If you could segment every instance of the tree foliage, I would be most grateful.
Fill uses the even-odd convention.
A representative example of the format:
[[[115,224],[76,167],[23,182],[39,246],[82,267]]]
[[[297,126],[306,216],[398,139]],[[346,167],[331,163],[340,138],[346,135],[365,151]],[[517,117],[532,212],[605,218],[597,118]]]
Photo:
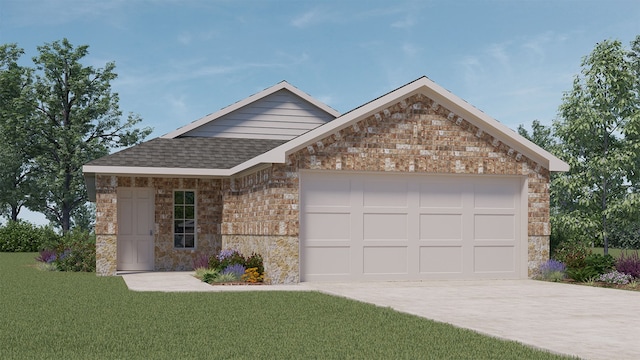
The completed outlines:
[[[86,205],[88,200],[82,172],[82,164],[108,154],[111,148],[128,146],[141,142],[152,130],[148,128],[139,129],[135,126],[142,120],[137,115],[129,114],[125,122],[120,120],[124,117],[118,105],[118,94],[112,91],[111,83],[117,76],[114,62],[108,62],[102,69],[84,65],[83,61],[88,54],[88,45],[74,47],[66,38],[38,47],[38,55],[33,58],[34,68],[25,69],[21,92],[17,90],[19,75],[3,76],[16,83],[10,95],[17,99],[15,104],[25,104],[24,108],[1,107],[12,111],[2,118],[1,136],[14,138],[18,146],[28,149],[26,159],[15,160],[23,165],[18,174],[29,174],[33,182],[29,188],[28,195],[21,198],[22,204],[35,211],[41,212],[52,222],[66,232],[75,224],[86,226],[90,220]],[[14,45],[4,46],[8,67],[13,69],[22,51]],[[8,188],[3,182],[2,189]]]
[[[26,203],[32,189],[31,162],[29,139],[26,135],[25,126],[29,121],[33,107],[33,97],[31,91],[31,69],[18,65],[18,59],[25,52],[14,44],[0,45],[0,145],[0,183],[0,212],[11,220],[16,221],[21,210]]]
[[[572,90],[565,94],[559,111],[561,117],[553,124],[554,134],[560,142],[560,150],[557,154],[571,166],[570,172],[557,175],[552,185],[555,206],[559,209],[556,220],[560,226],[587,236],[593,236],[604,245],[606,252],[612,235],[637,218],[638,196],[640,149],[640,84],[639,71],[640,36],[633,42],[631,50],[626,50],[619,41],[604,41],[596,45],[592,53],[583,59],[581,74],[575,77]]]

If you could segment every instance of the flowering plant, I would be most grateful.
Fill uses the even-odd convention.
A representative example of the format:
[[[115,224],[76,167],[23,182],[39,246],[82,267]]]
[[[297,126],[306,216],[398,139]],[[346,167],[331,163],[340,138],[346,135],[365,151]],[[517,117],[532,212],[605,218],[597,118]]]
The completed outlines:
[[[610,284],[625,285],[629,284],[633,280],[633,276],[627,274],[621,273],[616,270],[600,275],[596,280]]]
[[[564,279],[566,272],[566,268],[565,264],[561,262],[554,259],[550,259],[542,264],[539,269],[540,276],[543,280],[556,281],[556,282]]]

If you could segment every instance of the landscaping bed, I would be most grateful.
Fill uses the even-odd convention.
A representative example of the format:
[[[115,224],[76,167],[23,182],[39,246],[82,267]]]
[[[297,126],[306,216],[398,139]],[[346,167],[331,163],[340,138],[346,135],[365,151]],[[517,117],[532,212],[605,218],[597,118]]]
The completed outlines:
[[[552,257],[540,267],[534,278],[542,280],[568,283],[633,291],[640,291],[640,255],[637,249],[625,251],[616,250],[617,257],[602,252],[594,251],[583,243],[575,242],[566,242],[561,244]]]

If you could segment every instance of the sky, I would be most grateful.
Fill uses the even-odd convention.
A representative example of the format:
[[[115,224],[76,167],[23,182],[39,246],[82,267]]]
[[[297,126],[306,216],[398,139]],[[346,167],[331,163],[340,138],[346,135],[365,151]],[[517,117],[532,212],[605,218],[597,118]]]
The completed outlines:
[[[89,55],[82,61],[99,69],[113,60],[118,78],[112,82],[112,89],[119,94],[121,111],[139,114],[143,120],[140,126],[155,129],[149,139],[162,135],[284,80],[342,113],[346,112],[420,77],[427,77],[514,130],[520,125],[528,127],[534,119],[549,125],[555,118],[564,93],[570,90],[583,58],[591,52],[596,44],[604,40],[620,40],[626,47],[640,32],[640,0],[395,0],[278,0],[0,0],[0,44],[15,43],[25,50],[24,64],[30,66],[39,46],[66,38],[75,46],[89,45]],[[25,212],[20,217],[36,223],[45,223],[43,216]]]

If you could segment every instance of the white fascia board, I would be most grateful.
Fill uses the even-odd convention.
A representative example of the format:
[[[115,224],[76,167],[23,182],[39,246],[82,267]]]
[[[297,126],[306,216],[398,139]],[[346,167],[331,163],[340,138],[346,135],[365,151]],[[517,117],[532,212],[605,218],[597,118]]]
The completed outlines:
[[[203,125],[228,114],[250,104],[276,92],[280,90],[285,89],[291,92],[319,108],[335,117],[341,116],[338,111],[319,101],[293,86],[285,81],[281,82],[222,109],[214,113],[205,116],[195,121],[160,137],[163,138],[172,139]]]
[[[84,175],[91,174],[106,174],[129,175],[152,176],[164,176],[173,177],[177,176],[184,177],[227,177],[232,175],[235,173],[230,169],[214,169],[192,168],[175,168],[153,167],[133,167],[111,166],[94,166],[86,165],[82,167]]]

